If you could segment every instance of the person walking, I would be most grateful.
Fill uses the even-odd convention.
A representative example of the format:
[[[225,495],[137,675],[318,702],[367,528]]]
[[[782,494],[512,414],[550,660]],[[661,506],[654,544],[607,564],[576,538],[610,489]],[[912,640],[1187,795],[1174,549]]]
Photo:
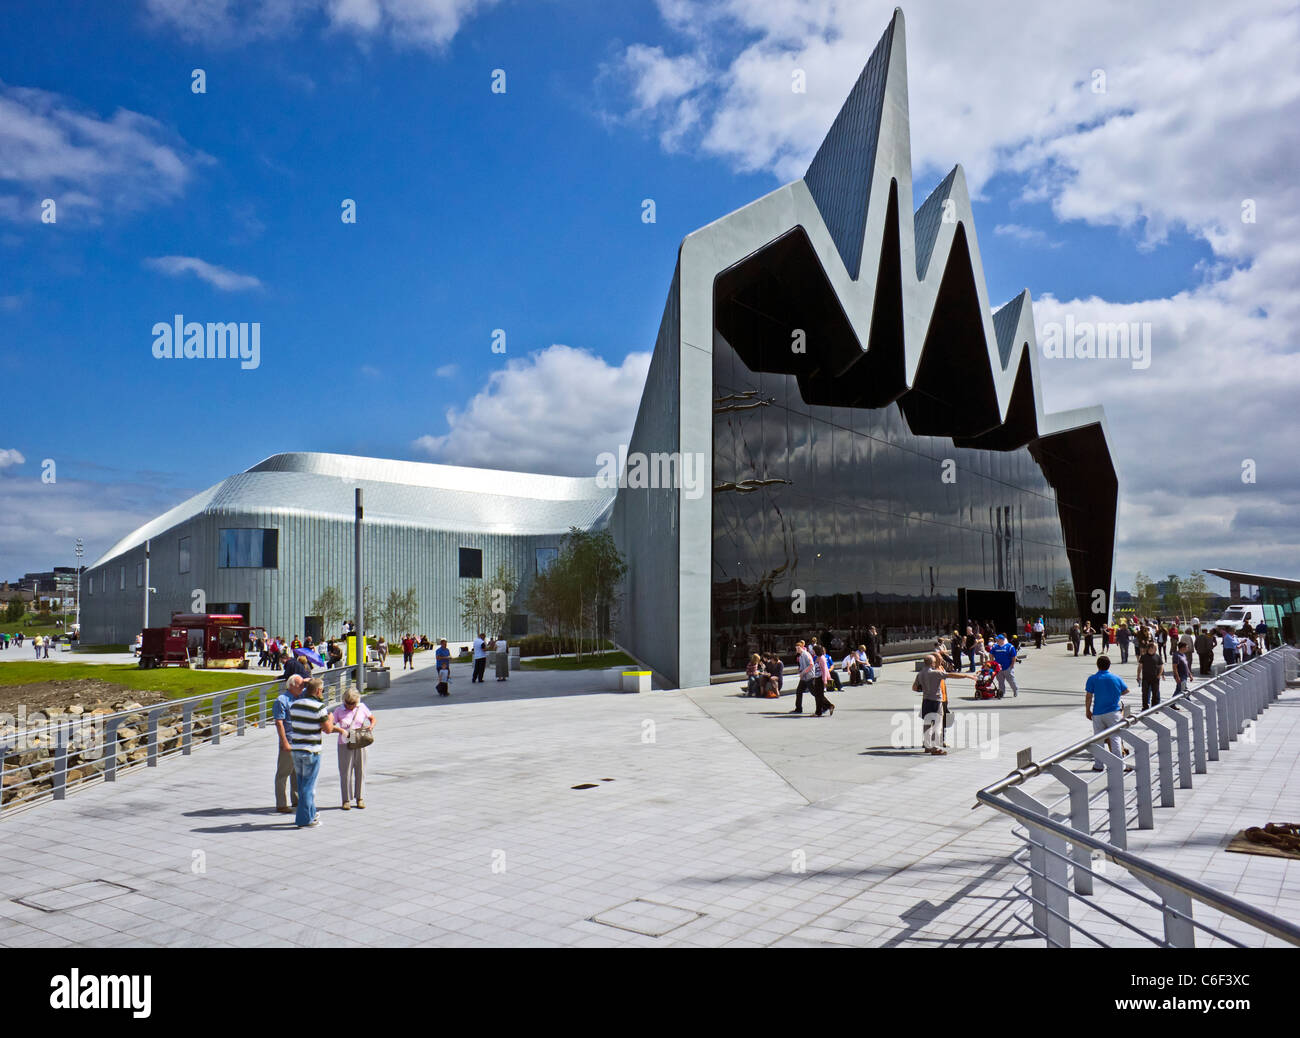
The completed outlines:
[[[1159,654],[1161,661],[1164,662],[1166,658],[1166,648],[1168,636],[1168,632],[1160,621],[1157,621],[1156,639],[1158,644]]]
[[[342,810],[351,810],[351,801],[355,799],[357,808],[365,809],[364,793],[367,747],[358,743],[352,733],[368,729],[373,731],[375,724],[374,715],[361,700],[358,690],[353,687],[344,692],[342,704],[333,711],[333,723],[339,734],[337,753],[342,796]]]
[[[996,698],[1000,699],[1004,698],[1006,687],[1009,683],[1013,692],[1013,697],[1018,697],[1018,684],[1014,674],[1014,670],[1018,654],[1016,647],[1009,644],[1004,634],[998,634],[996,643],[989,652],[1000,668],[996,676],[998,691]]]
[[[1131,633],[1127,623],[1121,623],[1116,634],[1116,642],[1120,650],[1121,658],[1121,663],[1128,663]]]
[[[1043,642],[1045,630],[1045,626],[1041,614],[1033,624],[1033,632],[1035,648],[1040,650],[1043,646]]]
[[[1212,676],[1212,668],[1214,648],[1214,642],[1207,630],[1203,629],[1197,633],[1194,642],[1194,647],[1199,660],[1199,668],[1201,676]]]
[[[410,669],[414,669],[413,657],[415,646],[415,641],[409,633],[405,633],[401,641],[403,656],[403,670]]]
[[[1190,651],[1186,642],[1182,641],[1178,643],[1172,654],[1171,663],[1176,684],[1173,695],[1177,696],[1187,692],[1191,679],[1191,672],[1189,660]]]
[[[1129,690],[1119,677],[1110,671],[1111,662],[1108,656],[1103,654],[1096,661],[1097,671],[1086,680],[1085,687],[1085,717],[1092,721],[1094,734],[1103,732],[1119,723],[1122,718],[1121,697]],[[1123,754],[1119,736],[1113,733],[1108,739],[1110,752],[1121,758]],[[1104,766],[1099,762],[1095,762],[1092,771],[1105,771]],[[1132,770],[1132,766],[1126,766],[1124,770]]]
[[[290,707],[290,733],[289,737],[298,789],[298,801],[295,821],[299,828],[320,826],[321,822],[317,816],[315,797],[315,787],[319,772],[323,734],[333,734],[335,729],[331,715],[322,702],[323,681],[316,677],[306,682],[302,693]]]
[[[1091,655],[1096,656],[1097,654],[1094,642],[1095,635],[1095,631],[1090,621],[1086,621],[1083,630],[1084,646],[1083,655]]]
[[[831,682],[830,663],[830,657],[821,643],[816,643],[810,648],[814,658],[814,676],[812,686],[812,694],[817,707],[814,716],[819,717],[824,716],[829,712],[833,717],[834,707],[826,697],[826,693]]]
[[[284,691],[278,696],[273,705],[273,722],[278,738],[277,770],[275,776],[274,790],[277,813],[286,814],[293,813],[298,803],[298,786],[290,740],[290,710],[295,700],[301,695],[304,682],[302,677],[295,674],[289,678]]]
[[[383,667],[387,666],[387,660],[389,653],[389,646],[385,638],[381,635],[377,640],[376,646],[378,657],[379,665]]]
[[[1156,641],[1152,639],[1144,644],[1143,651],[1138,658],[1138,669],[1137,676],[1140,683],[1142,700],[1142,709],[1146,710],[1160,702],[1160,680],[1163,675],[1164,664],[1159,655]]]
[[[471,682],[483,683],[487,660],[486,643],[485,633],[481,633],[474,639],[472,648],[473,668]]]
[[[451,655],[447,645],[446,638],[439,640],[439,645],[435,653],[435,660],[437,671],[437,690],[440,696],[449,696],[450,668]]]
[[[815,667],[813,656],[804,641],[800,640],[795,644],[798,672],[797,678],[796,701],[792,714],[802,714],[802,698],[806,692],[810,693],[812,689]]]

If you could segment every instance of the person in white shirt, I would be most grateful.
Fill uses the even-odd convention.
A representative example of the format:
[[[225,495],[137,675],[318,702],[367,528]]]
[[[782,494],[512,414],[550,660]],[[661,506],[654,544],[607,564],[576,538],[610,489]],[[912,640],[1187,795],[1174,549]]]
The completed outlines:
[[[481,633],[474,639],[472,648],[473,668],[471,682],[483,683],[487,661],[486,640],[485,633]]]

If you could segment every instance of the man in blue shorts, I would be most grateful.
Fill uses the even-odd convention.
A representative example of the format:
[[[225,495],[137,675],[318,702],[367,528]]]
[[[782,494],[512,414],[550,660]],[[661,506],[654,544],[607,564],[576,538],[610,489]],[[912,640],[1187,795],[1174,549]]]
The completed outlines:
[[[1122,695],[1129,690],[1121,679],[1110,671],[1110,660],[1108,656],[1102,655],[1097,658],[1097,671],[1086,680],[1085,716],[1093,722],[1094,733],[1099,733],[1117,724],[1123,718],[1120,703]],[[1122,756],[1122,751],[1118,735],[1111,735],[1109,739],[1109,749],[1117,756]],[[1096,762],[1091,770],[1104,771],[1103,764]]]

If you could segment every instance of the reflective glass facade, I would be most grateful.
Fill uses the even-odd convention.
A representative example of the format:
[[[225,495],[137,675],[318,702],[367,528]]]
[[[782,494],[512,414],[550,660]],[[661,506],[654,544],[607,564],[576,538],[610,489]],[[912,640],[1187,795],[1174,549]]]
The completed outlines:
[[[1051,628],[1069,625],[1078,614],[1061,513],[1063,507],[1043,472],[1043,441],[1010,451],[956,448],[950,438],[914,435],[897,403],[875,408],[807,404],[794,375],[753,370],[719,335],[714,341],[713,512],[712,576],[713,670],[720,669],[719,646],[730,637],[730,670],[741,652],[765,649],[787,650],[796,637],[829,629],[842,635],[876,625],[891,647],[951,631],[957,619],[957,588],[1014,590],[1020,616],[1045,615]],[[749,361],[765,368],[761,351],[748,353]]]

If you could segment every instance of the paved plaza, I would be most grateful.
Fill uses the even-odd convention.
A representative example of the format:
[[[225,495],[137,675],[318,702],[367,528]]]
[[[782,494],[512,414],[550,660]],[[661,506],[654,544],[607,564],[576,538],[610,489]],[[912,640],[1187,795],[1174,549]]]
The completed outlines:
[[[378,716],[365,809],[342,812],[332,743],[327,744],[318,790],[322,827],[300,831],[270,807],[276,747],[265,728],[131,773],[0,819],[0,944],[11,946],[326,946],[331,945],[730,946],[1042,946],[1012,912],[1027,913],[1010,888],[1024,875],[1008,858],[1017,847],[1008,818],[973,803],[975,790],[1011,771],[1019,748],[1042,755],[1092,731],[1082,714],[1082,683],[1095,664],[1067,656],[1059,644],[1027,652],[1019,698],[975,703],[970,682],[951,682],[965,744],[936,759],[913,747],[912,664],[889,664],[880,683],[832,694],[834,717],[792,716],[793,696],[774,701],[739,697],[739,684],[635,695],[606,692],[601,672],[516,672],[507,683],[469,684],[469,666],[455,665],[451,699],[437,699],[427,654],[387,692],[366,697]],[[1130,834],[1130,848],[1286,918],[1300,920],[1300,862],[1222,852],[1237,828],[1295,818],[1300,694],[1291,689],[1261,717],[1253,742],[1239,741],[1170,808],[1156,808],[1156,830]],[[309,924],[287,922],[286,900],[308,883],[321,909]]]

